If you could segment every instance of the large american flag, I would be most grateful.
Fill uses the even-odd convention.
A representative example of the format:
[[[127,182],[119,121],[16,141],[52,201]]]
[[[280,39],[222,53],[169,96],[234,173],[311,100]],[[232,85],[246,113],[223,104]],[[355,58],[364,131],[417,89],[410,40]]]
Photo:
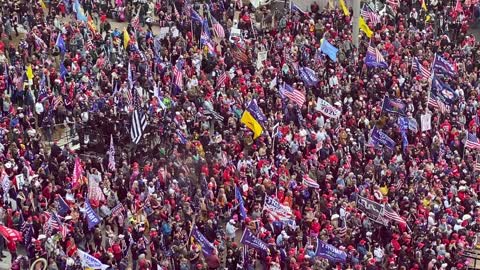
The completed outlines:
[[[376,13],[370,9],[366,4],[363,9],[361,11],[361,16],[368,20],[375,25],[381,22],[381,16]]]
[[[412,68],[416,73],[421,75],[422,79],[429,79],[431,76],[431,71],[423,66],[419,61],[417,57],[414,57],[412,60]]]
[[[115,171],[115,150],[114,146],[113,135],[111,135],[110,146],[108,154],[109,156],[108,167],[110,171]]]
[[[176,85],[181,91],[183,87],[183,60],[177,60],[177,64],[172,67],[172,70],[174,78],[174,85]]]
[[[369,45],[367,49],[367,53],[369,53],[375,56],[375,60],[377,63],[386,62],[383,56],[380,51],[376,48],[370,45]]]
[[[389,206],[387,205],[385,205],[383,211],[383,216],[388,219],[395,221],[399,223],[406,223],[406,221],[397,213]]]
[[[300,91],[285,83],[280,87],[280,94],[282,97],[286,97],[290,99],[293,102],[299,105],[300,106],[302,106],[306,100],[305,95]]]
[[[143,112],[141,106],[140,102],[140,98],[136,89],[132,89],[133,93],[132,95],[133,99],[133,102],[134,110],[132,114],[132,121],[130,131],[131,138],[133,143],[138,144],[143,135],[143,131],[144,131],[147,125],[147,121],[146,116]]]
[[[480,143],[476,135],[473,133],[468,132],[466,142],[465,141],[465,146],[466,148],[475,149],[480,149]]]

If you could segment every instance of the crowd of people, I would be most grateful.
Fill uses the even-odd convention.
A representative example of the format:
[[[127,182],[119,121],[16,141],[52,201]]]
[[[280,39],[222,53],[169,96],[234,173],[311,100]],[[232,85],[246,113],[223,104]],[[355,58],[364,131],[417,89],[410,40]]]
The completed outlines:
[[[479,81],[479,45],[468,31],[480,15],[476,1],[431,0],[373,1],[362,6],[358,49],[352,37],[353,12],[341,0],[323,8],[314,2],[306,11],[291,3],[281,11],[255,1],[212,0],[208,1],[76,0],[25,1],[1,2],[0,83],[2,118],[0,124],[0,225],[0,261],[10,252],[12,269],[192,269],[429,269],[466,269],[474,264],[480,229],[480,160]],[[125,22],[125,29],[114,28],[112,21]]]

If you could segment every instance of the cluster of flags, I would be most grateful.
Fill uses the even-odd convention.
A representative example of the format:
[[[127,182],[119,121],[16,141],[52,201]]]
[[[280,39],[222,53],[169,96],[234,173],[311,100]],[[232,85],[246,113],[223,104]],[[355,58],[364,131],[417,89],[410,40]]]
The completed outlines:
[[[45,212],[47,219],[46,223],[44,224],[43,229],[46,235],[48,236],[52,235],[55,230],[59,232],[60,232],[61,235],[63,239],[65,239],[68,233],[68,229],[66,225],[63,224],[59,217],[56,213],[53,213]]]

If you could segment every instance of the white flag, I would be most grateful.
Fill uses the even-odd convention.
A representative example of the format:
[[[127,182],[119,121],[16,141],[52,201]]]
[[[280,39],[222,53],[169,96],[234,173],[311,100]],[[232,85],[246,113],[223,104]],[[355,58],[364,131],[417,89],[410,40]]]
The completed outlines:
[[[425,131],[431,130],[431,114],[423,114],[425,115],[421,115],[421,126],[422,132]]]
[[[109,266],[101,263],[102,262],[93,256],[79,249],[77,251],[77,255],[79,256],[82,266],[87,268],[96,269],[106,270]]]

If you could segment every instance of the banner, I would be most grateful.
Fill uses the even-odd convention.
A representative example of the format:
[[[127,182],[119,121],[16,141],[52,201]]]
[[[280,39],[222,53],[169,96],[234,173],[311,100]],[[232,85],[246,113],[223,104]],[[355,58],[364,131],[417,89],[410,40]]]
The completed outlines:
[[[56,197],[57,207],[57,211],[59,215],[64,216],[68,214],[68,212],[70,209],[68,205],[60,195],[58,195],[57,199]]]
[[[122,203],[120,203],[115,206],[115,207],[111,209],[111,215],[112,217],[116,217],[120,215],[123,215],[124,208]]]
[[[382,111],[391,113],[395,113],[404,116],[406,115],[407,106],[406,105],[402,100],[396,98],[392,98],[384,97],[384,100],[382,106]]]
[[[237,186],[235,186],[235,196],[239,204],[239,209],[240,215],[243,221],[247,216],[246,210],[244,204],[243,198],[241,193]]]
[[[88,224],[88,228],[90,231],[93,227],[101,222],[100,218],[92,208],[89,202],[87,200],[85,203],[85,207],[86,215],[85,213],[87,220]]]
[[[198,227],[194,227],[194,228],[192,231],[192,236],[200,245],[204,256],[210,256],[212,255],[215,248],[213,244],[209,242],[207,238],[196,228]]]
[[[16,230],[10,228],[3,225],[0,225],[0,235],[1,235],[9,242],[18,242],[22,241],[23,237],[22,238],[22,233]]]
[[[343,263],[347,262],[346,261],[347,255],[344,251],[338,249],[334,246],[323,242],[324,241],[318,240],[317,241],[317,245],[316,256],[326,259],[331,262],[338,263],[338,262]]]
[[[379,130],[375,127],[374,127],[370,135],[369,144],[373,144],[374,146],[383,145],[388,148],[392,150],[395,148],[395,143],[389,136],[385,134],[380,130]]]
[[[77,251],[77,254],[80,260],[82,267],[93,269],[99,269],[104,270],[108,268],[109,268],[109,266],[101,263],[102,262],[93,256],[79,249]]]
[[[22,187],[27,183],[25,183],[25,179],[23,174],[19,174],[15,176],[17,187],[19,190],[23,188]]]
[[[368,217],[374,221],[383,224],[385,224],[382,217],[383,205],[360,196],[358,196],[357,199],[356,204],[357,208],[361,211]]]
[[[263,61],[267,60],[268,54],[268,52],[266,51],[261,51],[263,52],[258,52],[257,55],[256,67],[257,69],[261,69],[263,66]]]
[[[317,98],[316,108],[316,111],[319,111],[325,115],[325,116],[336,119],[340,117],[341,115],[341,111],[336,108],[326,101],[320,98]]]
[[[298,70],[300,78],[302,79],[305,84],[309,86],[313,86],[317,84],[319,81],[319,80],[316,75],[315,71],[310,68],[306,67],[300,67]]]
[[[268,246],[261,240],[257,237],[247,228],[244,231],[244,232],[241,239],[241,243],[248,246],[258,250],[259,251],[263,252],[268,253]]]
[[[290,219],[293,214],[290,208],[286,206],[282,205],[276,200],[266,195],[264,205],[263,211],[264,209],[273,215],[278,219],[281,220],[286,219]]]
[[[431,114],[423,114],[425,115],[421,115],[421,128],[422,132],[426,131],[431,130]]]

